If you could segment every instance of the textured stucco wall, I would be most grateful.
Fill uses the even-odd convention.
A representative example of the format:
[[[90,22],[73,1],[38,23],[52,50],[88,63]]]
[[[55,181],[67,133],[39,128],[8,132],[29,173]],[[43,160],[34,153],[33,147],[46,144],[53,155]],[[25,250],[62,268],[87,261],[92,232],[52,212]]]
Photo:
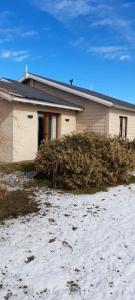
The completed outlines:
[[[13,151],[13,160],[14,162],[18,161],[31,160],[35,159],[38,148],[38,113],[39,111],[46,112],[59,113],[60,115],[60,136],[71,133],[72,132],[76,130],[76,113],[73,111],[52,108],[35,105],[23,104],[18,103],[14,103],[13,116]],[[33,115],[33,118],[31,119],[28,118],[28,115]],[[66,121],[66,119],[69,119],[69,122]]]
[[[13,104],[4,100],[0,98],[0,161],[3,162],[12,162],[13,160]]]

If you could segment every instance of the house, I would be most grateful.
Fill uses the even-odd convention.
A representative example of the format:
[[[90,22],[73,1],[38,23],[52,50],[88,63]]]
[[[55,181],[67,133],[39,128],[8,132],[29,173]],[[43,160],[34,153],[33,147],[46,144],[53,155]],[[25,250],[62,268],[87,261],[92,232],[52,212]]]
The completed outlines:
[[[14,162],[28,160],[33,160],[35,157],[39,146],[43,140],[47,141],[53,139],[59,138],[64,135],[85,130],[89,130],[105,134],[116,135],[124,138],[126,137],[131,140],[135,138],[135,105],[86,89],[29,73],[26,73],[22,78],[17,81],[3,78],[0,81],[0,133],[2,140],[0,143],[0,161],[7,162]]]

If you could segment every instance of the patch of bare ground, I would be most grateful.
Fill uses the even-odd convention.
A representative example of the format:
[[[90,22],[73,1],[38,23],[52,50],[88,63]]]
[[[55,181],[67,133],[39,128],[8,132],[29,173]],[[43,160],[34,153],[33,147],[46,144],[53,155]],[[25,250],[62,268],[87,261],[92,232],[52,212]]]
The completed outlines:
[[[31,213],[36,213],[39,211],[39,207],[37,202],[34,199],[34,195],[32,192],[28,191],[8,191],[5,184],[0,184],[0,222],[2,222],[8,219],[20,217],[18,216],[24,216]]]

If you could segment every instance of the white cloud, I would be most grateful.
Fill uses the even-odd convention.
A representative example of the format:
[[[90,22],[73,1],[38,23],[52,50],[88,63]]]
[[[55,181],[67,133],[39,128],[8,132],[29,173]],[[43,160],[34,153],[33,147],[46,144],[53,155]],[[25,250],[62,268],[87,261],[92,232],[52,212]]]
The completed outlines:
[[[132,5],[135,9],[135,2],[130,2],[120,3],[120,1],[112,0],[104,1],[106,0],[39,0],[31,0],[39,9],[48,13],[60,21],[64,23],[68,21],[70,25],[72,20],[82,16],[86,17],[82,22],[82,26],[86,26],[87,21],[87,29],[94,26],[103,27],[110,27],[113,31],[118,33],[118,35],[122,37],[128,41],[135,41],[135,31],[133,27],[134,20],[126,17],[128,13],[125,15],[125,8],[127,12]]]
[[[38,32],[34,30],[30,30],[32,31],[26,31],[21,34],[22,37],[29,37],[38,36]]]
[[[131,56],[129,55],[123,55],[120,57],[120,61],[130,61],[131,60]]]
[[[83,36],[81,37],[72,43],[72,46],[75,47],[80,47],[78,46],[82,47],[82,45],[85,41],[85,38]]]
[[[51,29],[51,28],[46,26],[46,27],[43,28],[44,31],[50,31]]]
[[[27,55],[21,55],[15,58],[16,63],[17,62],[21,62],[25,60],[30,57],[30,54],[25,54]]]
[[[91,25],[91,26],[96,27],[109,27],[121,37],[130,42],[135,42],[135,35],[134,24],[134,20],[127,20],[121,17],[120,18],[112,15],[108,18],[104,18],[94,21]]]
[[[128,11],[129,7],[133,6],[134,7],[135,5],[133,1],[123,1],[124,3],[119,2],[121,1],[111,0],[106,1],[104,0],[39,0],[31,0],[39,9],[48,13],[54,17],[58,20],[64,23],[68,21],[70,25],[72,21],[80,17],[79,21],[79,25],[81,25],[81,28],[87,26],[87,33],[90,29],[91,36],[93,37],[92,28],[99,26],[102,31],[102,27],[111,29],[110,34],[110,38],[113,42],[116,38],[117,33],[117,39],[120,38],[123,43],[135,43],[135,37],[134,20],[128,17]],[[76,30],[76,26],[72,26],[72,30]],[[85,18],[81,19],[81,16],[85,16]],[[80,47],[80,42],[78,42],[78,46]]]
[[[38,31],[25,25],[21,26],[20,26],[17,24],[13,26],[12,24],[15,23],[13,19],[15,16],[16,15],[12,12],[8,11],[1,11],[0,14],[0,44],[9,43],[7,42],[12,42],[17,39],[24,38],[33,38],[39,35]]]
[[[0,57],[0,58],[7,59],[12,59],[17,62],[21,62],[31,56],[30,55],[28,52],[29,51],[22,50],[18,51],[8,50],[3,50],[2,52],[1,50]]]
[[[91,25],[96,27],[97,26],[101,26],[99,27],[104,26],[112,26],[112,20],[109,18],[104,18],[106,19],[98,20],[94,21]]]
[[[112,1],[108,0],[108,3],[104,0],[39,0],[31,0],[39,9],[48,13],[60,21],[64,22],[68,20],[70,21],[70,20],[83,16],[89,17],[90,16],[94,16],[99,19],[100,17],[104,17],[107,13],[112,11]]]
[[[26,38],[26,37],[28,38],[33,37],[38,35],[38,32],[33,30],[29,31],[25,30],[21,28],[16,27],[12,28],[6,28],[0,27],[0,44],[2,44],[10,42],[17,38]]]
[[[55,18],[60,20],[63,21],[69,19],[76,18],[76,17],[89,14],[92,7],[89,0],[39,0],[33,0],[34,4],[42,10],[49,13],[55,17]]]
[[[39,35],[38,31],[25,25],[21,26],[18,25],[18,24],[15,26],[11,25],[13,24],[13,20],[12,20],[14,16],[15,16],[13,12],[7,11],[1,11],[0,14],[0,44],[2,44],[13,41],[17,38],[32,38]]]
[[[5,28],[1,27],[0,30],[0,36],[9,36],[15,34],[19,34],[20,32],[21,31],[17,28],[19,27],[15,28],[7,28],[3,27]]]
[[[0,44],[3,44],[7,42],[10,42],[17,38],[31,38],[35,37],[39,35],[38,31],[34,30],[29,30],[23,27],[7,27],[0,24]]]
[[[111,18],[106,18],[99,20],[96,21],[91,24],[93,26],[109,26],[113,28],[122,27],[126,27],[130,25],[131,23],[131,22],[126,20],[118,19],[115,17],[109,17]]]
[[[134,6],[135,3],[133,2],[124,2],[126,3],[122,3],[122,7],[127,9],[128,8],[132,6]]]
[[[89,47],[91,48],[87,51],[91,52],[103,54],[115,53],[119,51],[123,50],[123,47],[115,46],[101,46],[99,47]]]
[[[19,51],[13,51],[12,54],[13,57],[17,57],[21,55],[23,55],[27,53],[27,51],[21,50]]]
[[[105,59],[115,60],[124,61],[130,61],[131,59],[131,55],[127,52],[129,52],[129,49],[127,47],[115,46],[99,46],[95,47],[89,47],[88,52],[89,53],[103,57]]]
[[[8,38],[3,38],[1,39],[0,40],[0,44],[3,44],[10,41],[10,39]]]
[[[12,13],[10,11],[6,10],[5,11],[1,11],[0,14],[0,24],[3,24],[7,19],[11,14],[12,16]]]
[[[11,55],[11,51],[3,51],[0,56],[2,58],[9,58]]]

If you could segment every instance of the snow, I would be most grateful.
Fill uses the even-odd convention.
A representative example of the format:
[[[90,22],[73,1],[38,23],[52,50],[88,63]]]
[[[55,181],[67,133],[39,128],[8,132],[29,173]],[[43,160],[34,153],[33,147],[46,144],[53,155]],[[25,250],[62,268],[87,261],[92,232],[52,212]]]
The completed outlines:
[[[135,184],[128,186],[121,186],[109,189],[107,192],[101,192],[94,195],[78,195],[66,194],[49,190],[42,188],[35,190],[36,199],[40,203],[41,209],[37,215],[31,215],[17,219],[13,219],[0,226],[0,299],[23,300],[41,299],[42,300],[99,300],[135,300]]]

